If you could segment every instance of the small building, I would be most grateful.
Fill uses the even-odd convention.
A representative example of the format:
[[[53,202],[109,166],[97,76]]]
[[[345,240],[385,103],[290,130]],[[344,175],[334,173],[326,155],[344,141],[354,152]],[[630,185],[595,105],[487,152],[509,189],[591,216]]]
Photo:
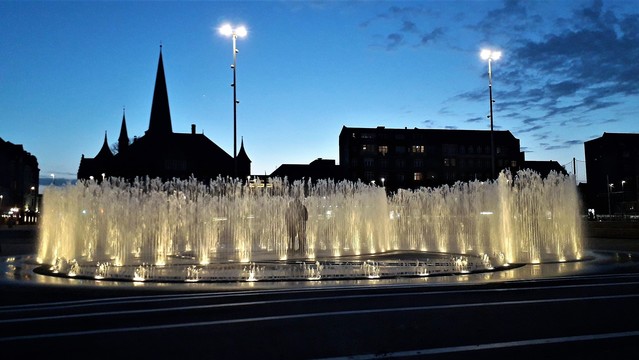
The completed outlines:
[[[546,161],[537,161],[525,160],[522,169],[529,169],[539,173],[542,177],[546,177],[553,171],[559,174],[568,175],[568,173],[566,169],[556,161],[552,160]]]
[[[161,50],[159,59],[148,130],[140,137],[130,141],[128,134],[125,115],[123,114],[116,154],[110,149],[106,132],[102,147],[94,158],[88,158],[82,155],[78,172],[78,179],[101,179],[105,177],[119,177],[129,179],[140,177],[160,178],[166,180],[175,178],[184,179],[192,177],[205,182],[218,176],[245,178],[250,174],[251,161],[245,150],[243,140],[236,158],[230,155],[203,134],[196,131],[196,124],[191,124],[191,133],[179,133],[173,132],[162,54]]]
[[[310,179],[312,181],[322,179],[330,179],[335,181],[339,181],[344,179],[342,170],[340,166],[335,164],[335,160],[318,158],[309,164],[283,164],[277,168],[274,172],[270,174],[271,179],[277,177],[282,178],[286,177],[289,182],[306,179],[306,180]]]

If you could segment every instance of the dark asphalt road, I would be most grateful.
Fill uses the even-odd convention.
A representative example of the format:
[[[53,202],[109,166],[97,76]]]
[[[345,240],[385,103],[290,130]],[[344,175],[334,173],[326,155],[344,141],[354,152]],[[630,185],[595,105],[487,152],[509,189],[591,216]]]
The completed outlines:
[[[215,359],[279,359],[366,358],[492,359],[507,356],[513,358],[599,358],[634,353],[639,339],[639,261],[639,240],[588,238],[586,244],[593,256],[591,260],[575,263],[532,265],[499,273],[403,280],[335,282],[222,284],[148,284],[80,282],[34,275],[29,279],[12,279],[11,269],[5,269],[4,280],[0,281],[0,352],[21,356],[80,356],[95,359],[119,357],[136,358],[201,357]],[[0,233],[0,245],[4,251],[9,240]]]

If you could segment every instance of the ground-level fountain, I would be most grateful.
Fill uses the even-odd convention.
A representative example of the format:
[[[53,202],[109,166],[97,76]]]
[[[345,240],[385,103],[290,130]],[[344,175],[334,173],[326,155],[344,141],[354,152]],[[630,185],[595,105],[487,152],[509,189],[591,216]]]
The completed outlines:
[[[383,187],[357,182],[325,180],[289,183],[284,179],[271,179],[267,186],[251,186],[243,180],[218,179],[205,184],[194,179],[163,182],[157,179],[88,181],[62,187],[49,187],[44,192],[37,259],[41,273],[82,278],[142,281],[178,281],[182,282],[346,279],[421,276],[489,271],[517,264],[580,260],[583,255],[580,203],[573,177],[552,173],[544,179],[532,171],[521,171],[516,174],[502,173],[497,180],[488,182],[475,181],[436,188],[425,188],[388,194]],[[287,211],[297,198],[306,211],[303,229],[293,229]]]

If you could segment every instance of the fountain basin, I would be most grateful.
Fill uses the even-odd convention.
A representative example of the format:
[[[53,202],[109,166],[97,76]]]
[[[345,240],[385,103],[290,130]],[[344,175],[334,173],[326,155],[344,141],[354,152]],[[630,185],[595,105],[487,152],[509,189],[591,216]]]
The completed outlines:
[[[205,265],[194,263],[188,256],[174,257],[168,264],[154,265],[145,263],[118,265],[108,262],[73,261],[69,262],[61,260],[52,265],[45,264],[35,268],[34,272],[39,274],[84,279],[150,282],[207,282],[268,281],[345,280],[437,276],[467,274],[508,269],[518,266],[513,264],[493,264],[488,256],[465,255],[417,252],[392,252],[385,254],[373,254],[320,259],[308,259],[302,258],[270,261],[210,263]]]

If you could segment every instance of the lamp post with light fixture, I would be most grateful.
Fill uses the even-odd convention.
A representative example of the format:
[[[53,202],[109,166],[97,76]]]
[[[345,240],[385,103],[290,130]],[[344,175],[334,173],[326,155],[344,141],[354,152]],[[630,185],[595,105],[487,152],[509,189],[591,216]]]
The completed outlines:
[[[495,153],[494,142],[493,119],[493,107],[492,84],[492,71],[491,64],[493,60],[497,60],[501,57],[502,53],[499,51],[495,51],[487,49],[483,49],[480,54],[481,58],[488,61],[488,70],[489,90],[490,112],[489,119],[490,117],[490,130],[491,152],[491,173],[492,179],[495,179]]]
[[[238,50],[236,46],[237,37],[245,37],[247,34],[247,27],[241,26],[234,28],[229,24],[225,24],[219,28],[220,34],[232,37],[233,51],[233,63],[231,67],[233,71],[233,82],[231,85],[233,88],[233,115],[234,131],[233,140],[234,146],[233,150],[234,168],[234,177],[237,177],[237,125],[236,127],[237,119],[237,101],[236,63]]]

